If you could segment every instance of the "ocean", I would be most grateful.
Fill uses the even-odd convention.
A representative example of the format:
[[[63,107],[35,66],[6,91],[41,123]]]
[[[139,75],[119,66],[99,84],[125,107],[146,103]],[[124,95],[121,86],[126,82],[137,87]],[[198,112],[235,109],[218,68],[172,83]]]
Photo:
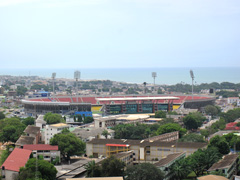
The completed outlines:
[[[108,80],[124,82],[135,83],[141,83],[145,82],[149,84],[153,83],[152,72],[156,72],[157,76],[155,80],[155,84],[161,85],[165,84],[170,85],[174,84],[181,83],[191,84],[192,82],[190,75],[190,70],[192,69],[195,77],[194,82],[196,84],[216,82],[220,83],[225,82],[240,83],[240,67],[204,67],[199,67],[195,68],[124,68],[112,68],[102,69],[104,68],[95,69],[91,68],[87,69],[51,69],[0,69],[0,75],[26,76],[38,76],[43,77],[50,78],[53,72],[56,72],[56,78],[74,78],[74,70],[78,70],[82,73],[80,79],[85,80],[95,80],[93,79],[102,80]]]

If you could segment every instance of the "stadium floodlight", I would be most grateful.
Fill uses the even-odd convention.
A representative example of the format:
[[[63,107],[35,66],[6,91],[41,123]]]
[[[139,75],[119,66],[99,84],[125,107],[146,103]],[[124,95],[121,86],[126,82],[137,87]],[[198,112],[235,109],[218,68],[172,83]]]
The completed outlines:
[[[193,83],[195,76],[194,78],[194,74],[192,70],[190,70],[190,75],[192,79],[192,100],[193,98]]]
[[[76,89],[77,101],[78,103],[78,79],[80,79],[80,71],[75,71],[74,74],[74,79],[76,79]]]
[[[56,73],[54,73],[56,72],[52,73],[53,87],[53,94],[55,94],[55,83]]]
[[[152,72],[152,76],[154,80],[154,88],[155,86],[155,78],[157,77],[157,73],[156,72]]]

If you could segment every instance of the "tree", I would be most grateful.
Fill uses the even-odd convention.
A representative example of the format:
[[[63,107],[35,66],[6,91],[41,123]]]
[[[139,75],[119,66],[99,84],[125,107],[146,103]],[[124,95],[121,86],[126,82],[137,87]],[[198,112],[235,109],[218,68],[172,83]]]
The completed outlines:
[[[0,112],[0,120],[5,118],[5,116],[3,112]]]
[[[28,117],[24,119],[23,118],[22,123],[25,124],[26,126],[30,125],[34,125],[35,121],[36,120],[32,117]]]
[[[180,137],[181,137],[185,134],[187,130],[183,128],[178,124],[174,123],[169,123],[165,124],[159,127],[157,131],[158,136],[159,135],[171,132],[178,131],[179,131]]]
[[[155,118],[166,118],[166,112],[160,110],[156,112],[155,113]]]
[[[6,142],[10,141],[15,143],[22,134],[26,126],[17,118],[6,118],[1,120],[0,121],[0,141],[2,142]]]
[[[101,170],[100,166],[96,165],[95,161],[89,161],[91,162],[87,162],[89,163],[85,165],[84,168],[86,169],[87,173],[87,177],[101,177]]]
[[[61,115],[59,114],[54,114],[50,112],[48,114],[47,112],[44,116],[44,120],[48,123],[46,124],[54,124],[59,123],[64,121]]]
[[[45,180],[55,180],[56,178],[57,171],[53,164],[49,163],[48,161],[42,160],[36,160],[36,158],[33,158],[29,159],[25,166],[25,167],[20,168],[19,176],[18,179],[21,180],[31,179],[35,179],[37,173],[38,178]],[[38,165],[38,169],[36,169],[36,162]]]
[[[201,135],[200,135],[193,133],[189,133],[191,134],[184,135],[180,140],[179,138],[179,142],[205,142],[203,138],[205,138]]]
[[[108,135],[110,135],[110,133],[106,130],[105,129],[102,133],[103,137],[104,135],[107,140]]]
[[[73,134],[69,132],[67,133],[55,134],[53,138],[50,140],[50,144],[53,145],[58,145],[60,151],[63,157],[67,160],[69,160],[71,155],[80,155],[84,153],[85,149],[85,143],[79,139]]]
[[[79,113],[79,115],[77,115],[77,120],[78,122],[82,122],[82,117]]]
[[[141,163],[137,165],[132,165],[127,167],[125,174],[125,180],[162,180],[164,177],[164,173],[154,165],[149,163]]]
[[[17,89],[17,95],[20,96],[26,95],[24,94],[27,92],[27,88],[26,88],[23,86],[18,86]]]
[[[185,127],[190,130],[194,129],[198,129],[198,127],[200,127],[205,119],[201,114],[197,112],[198,113],[191,113],[184,117],[183,120]]]
[[[102,174],[103,177],[120,176],[124,175],[123,174],[125,165],[124,162],[123,162],[115,157],[116,156],[111,156],[107,158],[102,161],[102,166],[101,170]]]
[[[188,164],[187,159],[180,159],[176,161],[170,168],[170,170],[173,174],[175,179],[180,180],[181,180],[187,177],[187,176],[191,171],[190,165]]]
[[[220,137],[219,135],[215,136],[210,140],[210,147],[216,147],[220,153],[224,155],[224,154],[228,154],[230,152],[230,148],[225,138],[224,137]]]
[[[211,105],[208,105],[204,107],[205,111],[206,114],[211,116],[215,116],[218,115],[218,110],[215,106]]]
[[[0,163],[0,165],[2,165],[8,157],[14,148],[15,147],[10,146],[7,146],[6,150],[3,150],[1,154]],[[12,149],[10,152],[11,147]]]
[[[94,121],[93,117],[85,117],[83,123],[85,124],[90,123]]]

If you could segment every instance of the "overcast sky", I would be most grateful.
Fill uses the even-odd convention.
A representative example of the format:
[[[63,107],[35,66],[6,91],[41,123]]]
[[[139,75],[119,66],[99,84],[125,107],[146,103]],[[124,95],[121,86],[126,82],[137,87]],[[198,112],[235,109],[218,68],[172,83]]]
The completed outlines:
[[[141,67],[234,67],[240,67],[240,0],[0,0],[0,68],[104,68]]]

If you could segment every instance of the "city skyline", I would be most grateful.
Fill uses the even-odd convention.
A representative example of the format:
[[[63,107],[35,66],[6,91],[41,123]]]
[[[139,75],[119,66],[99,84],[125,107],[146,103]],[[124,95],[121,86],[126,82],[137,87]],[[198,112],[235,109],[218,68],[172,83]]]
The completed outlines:
[[[103,0],[71,0],[67,1],[45,0],[41,1],[37,0],[0,0],[0,50],[1,68],[34,68],[131,68],[186,67],[240,67],[239,55],[240,49],[240,40],[238,30],[240,26],[239,22],[240,18],[240,2],[236,0],[220,1],[213,0],[209,1],[205,0],[193,2],[189,0],[177,1],[162,0],[158,1],[154,0],[123,0],[119,1]]]

